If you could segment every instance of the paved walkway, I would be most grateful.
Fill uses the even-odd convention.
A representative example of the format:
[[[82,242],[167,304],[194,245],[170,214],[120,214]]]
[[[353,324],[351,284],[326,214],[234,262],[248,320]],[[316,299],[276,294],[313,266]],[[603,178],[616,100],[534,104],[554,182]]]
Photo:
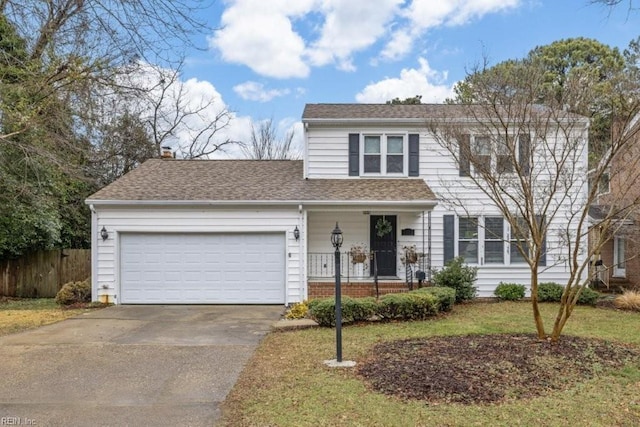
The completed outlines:
[[[283,306],[114,306],[23,333],[0,337],[0,419],[6,421],[15,416],[22,425],[53,426],[212,426],[220,416],[219,407],[261,339],[283,312]]]

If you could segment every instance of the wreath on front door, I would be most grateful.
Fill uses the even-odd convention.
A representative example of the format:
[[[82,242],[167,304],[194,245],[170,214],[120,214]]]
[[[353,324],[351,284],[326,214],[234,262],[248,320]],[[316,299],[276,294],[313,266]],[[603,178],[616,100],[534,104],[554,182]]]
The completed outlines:
[[[383,237],[388,234],[391,233],[392,229],[392,225],[390,221],[386,220],[387,219],[383,217],[379,219],[378,220],[375,227],[377,236],[379,237]]]

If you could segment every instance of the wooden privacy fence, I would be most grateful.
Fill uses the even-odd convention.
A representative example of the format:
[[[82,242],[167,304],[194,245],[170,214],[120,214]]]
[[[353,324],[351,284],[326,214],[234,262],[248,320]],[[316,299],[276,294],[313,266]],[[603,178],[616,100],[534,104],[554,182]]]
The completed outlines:
[[[85,280],[91,276],[91,251],[87,249],[65,249],[59,250],[41,251],[29,254],[15,260],[0,260],[0,296],[15,297],[54,297],[62,286],[68,282]]]

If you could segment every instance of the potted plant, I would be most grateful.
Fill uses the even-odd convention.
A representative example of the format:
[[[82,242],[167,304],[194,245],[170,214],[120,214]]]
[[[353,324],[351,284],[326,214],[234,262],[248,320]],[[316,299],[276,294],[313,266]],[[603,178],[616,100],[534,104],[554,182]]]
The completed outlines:
[[[417,263],[421,254],[418,253],[415,245],[410,245],[412,246],[403,246],[403,251],[404,253],[402,257],[401,256],[401,261],[403,265],[409,264],[413,264]]]
[[[368,254],[365,246],[360,244],[356,244],[351,246],[350,252],[351,258],[351,262],[354,264],[363,263],[367,260]]]
[[[364,277],[364,273],[366,269],[366,261],[369,255],[367,251],[365,246],[361,244],[356,244],[351,246],[350,252],[351,260],[353,267],[354,277]]]

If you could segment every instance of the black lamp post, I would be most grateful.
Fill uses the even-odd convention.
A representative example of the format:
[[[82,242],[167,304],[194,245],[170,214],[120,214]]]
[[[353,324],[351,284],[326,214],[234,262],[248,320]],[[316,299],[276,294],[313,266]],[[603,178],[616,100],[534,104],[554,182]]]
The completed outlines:
[[[331,235],[331,242],[335,249],[335,309],[336,331],[336,359],[338,363],[342,362],[342,339],[341,328],[342,324],[341,313],[341,290],[340,248],[343,242],[343,235],[336,221],[336,226]]]

